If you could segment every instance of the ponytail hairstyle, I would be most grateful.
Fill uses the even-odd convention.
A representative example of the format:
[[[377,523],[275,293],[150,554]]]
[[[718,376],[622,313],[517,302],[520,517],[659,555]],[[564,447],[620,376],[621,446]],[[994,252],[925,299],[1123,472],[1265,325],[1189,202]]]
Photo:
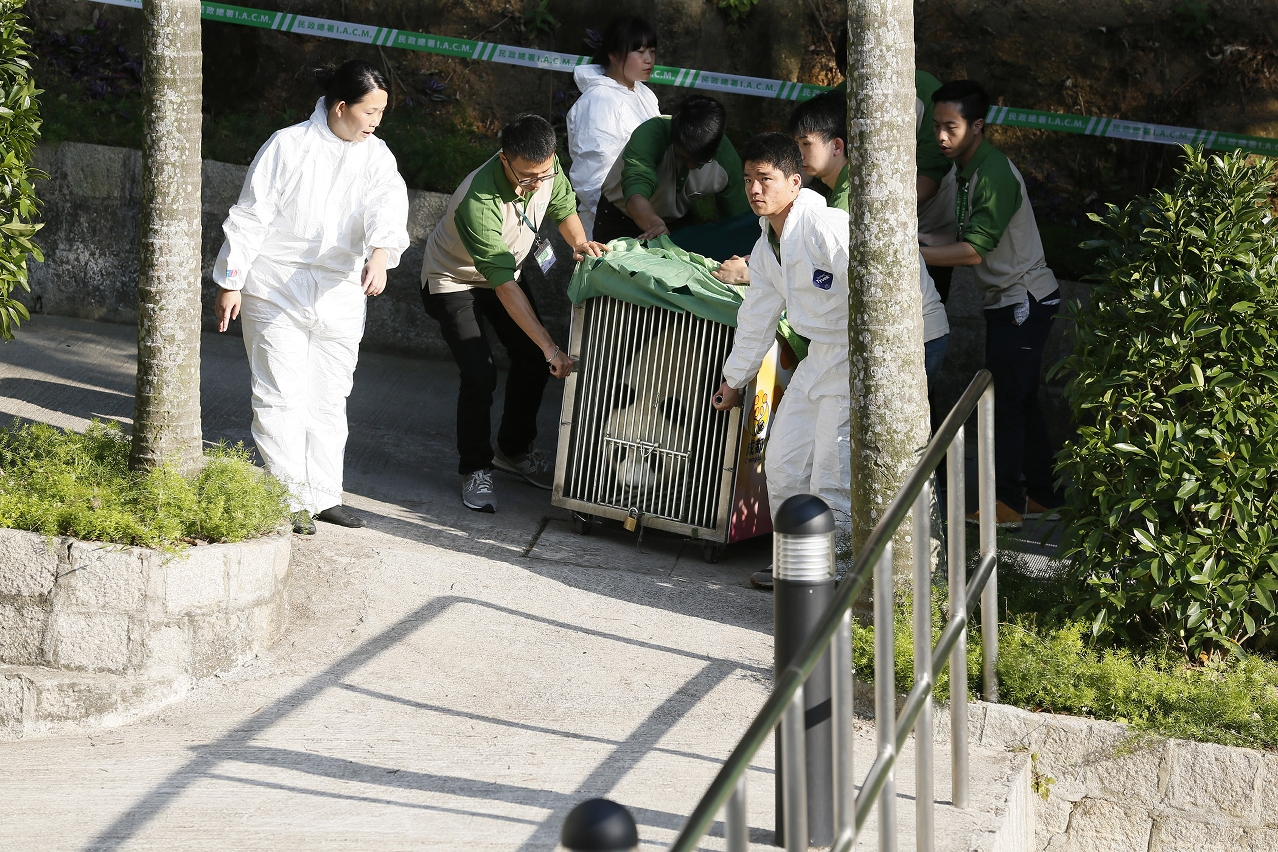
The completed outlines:
[[[654,29],[642,18],[624,15],[613,18],[603,31],[599,46],[591,60],[593,64],[601,65],[606,72],[609,68],[612,56],[618,56],[623,64],[629,52],[646,48],[657,48],[657,37]]]
[[[335,104],[343,101],[349,106],[354,106],[375,90],[390,91],[384,75],[374,66],[366,61],[354,59],[346,62],[339,66],[327,65],[315,69],[313,73],[315,81],[323,91],[325,109],[332,109]]]

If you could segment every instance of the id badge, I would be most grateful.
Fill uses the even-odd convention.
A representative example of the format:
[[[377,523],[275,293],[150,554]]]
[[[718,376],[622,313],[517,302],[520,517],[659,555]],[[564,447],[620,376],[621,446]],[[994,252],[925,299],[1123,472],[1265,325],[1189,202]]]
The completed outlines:
[[[534,257],[544,275],[548,272],[554,266],[557,260],[553,246],[549,240],[545,239],[538,239],[533,248]]]

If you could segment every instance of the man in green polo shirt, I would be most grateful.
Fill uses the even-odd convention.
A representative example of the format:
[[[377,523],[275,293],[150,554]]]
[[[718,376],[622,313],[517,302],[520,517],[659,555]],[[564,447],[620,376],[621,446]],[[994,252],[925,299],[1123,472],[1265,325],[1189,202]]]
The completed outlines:
[[[586,254],[597,256],[607,247],[587,239],[576,211],[575,194],[555,155],[555,132],[542,117],[526,114],[501,130],[501,151],[466,178],[452,196],[445,213],[427,241],[422,271],[422,296],[427,314],[437,321],[461,373],[457,415],[457,440],[463,504],[476,511],[496,512],[492,468],[502,469],[546,490],[553,486],[550,463],[535,446],[537,415],[548,377],[565,378],[573,365],[542,324],[531,295],[521,280],[520,267],[528,257],[546,273],[557,261],[551,242],[537,233],[548,215],[579,259]],[[511,362],[496,450],[491,445],[490,412],[497,373],[481,317],[505,348]]]
[[[685,99],[670,116],[658,116],[637,126],[620,157],[605,180],[596,216],[595,237],[603,243],[620,236],[652,239],[692,223],[690,215],[698,199],[713,196],[721,219],[751,212],[744,188],[742,164],[732,144],[723,133],[727,114],[718,100],[696,94]]]
[[[956,201],[957,243],[921,249],[929,266],[973,266],[984,308],[986,323],[985,366],[994,375],[997,520],[1000,526],[1018,528],[1024,516],[1036,517],[1059,503],[1053,484],[1052,453],[1038,399],[1042,352],[1061,298],[1056,278],[1046,264],[1041,240],[1021,175],[1009,159],[986,140],[983,132],[990,99],[978,82],[964,80],[945,84],[934,93],[934,129],[942,151],[957,167]]]

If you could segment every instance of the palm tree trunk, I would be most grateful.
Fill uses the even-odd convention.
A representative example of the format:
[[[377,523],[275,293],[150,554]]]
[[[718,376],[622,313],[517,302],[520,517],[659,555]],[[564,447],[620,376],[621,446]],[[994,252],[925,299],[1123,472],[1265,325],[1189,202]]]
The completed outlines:
[[[197,470],[203,461],[200,413],[201,139],[201,67],[200,0],[144,0],[144,123],[141,222],[142,241],[138,303],[138,368],[131,464],[135,469],[171,464],[185,473]]]
[[[850,205],[849,336],[850,378],[852,547],[861,548],[911,469],[929,436],[921,296],[919,282],[915,164],[914,24],[911,0],[849,0],[848,94]],[[911,524],[905,523],[895,539],[896,577],[911,576]]]

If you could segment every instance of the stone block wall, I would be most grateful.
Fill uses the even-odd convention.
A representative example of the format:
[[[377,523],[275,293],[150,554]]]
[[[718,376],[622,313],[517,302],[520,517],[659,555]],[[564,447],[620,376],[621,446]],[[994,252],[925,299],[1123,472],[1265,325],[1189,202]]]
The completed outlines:
[[[0,528],[0,741],[54,730],[63,722],[98,719],[131,711],[140,697],[149,702],[180,693],[194,680],[231,668],[276,641],[284,626],[291,537],[279,533],[244,543],[190,547],[177,554],[88,542]]]
[[[1278,850],[1278,753],[1134,734],[1123,724],[1075,717],[1035,713],[1011,707],[981,703],[969,719],[971,742],[1034,753],[1034,766],[1039,786],[1048,785],[1047,799],[1036,803],[1035,848],[1041,852],[1267,852]]]

